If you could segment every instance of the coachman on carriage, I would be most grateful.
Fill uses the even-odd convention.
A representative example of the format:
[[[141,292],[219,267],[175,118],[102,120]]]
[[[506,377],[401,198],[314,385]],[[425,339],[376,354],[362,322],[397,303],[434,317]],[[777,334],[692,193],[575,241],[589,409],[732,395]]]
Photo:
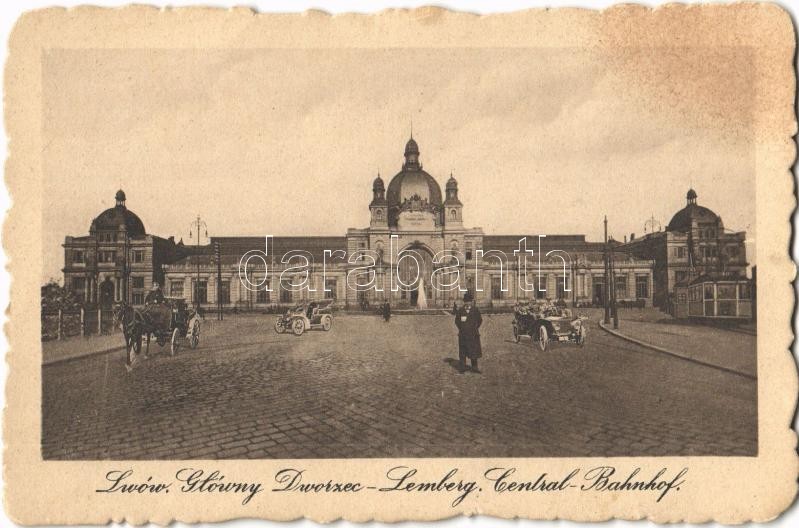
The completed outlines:
[[[126,367],[130,372],[133,361],[133,352],[137,355],[141,352],[143,338],[146,337],[145,360],[149,354],[149,345],[151,338],[155,337],[157,343],[162,347],[170,342],[170,355],[175,355],[185,340],[193,350],[198,346],[200,331],[200,318],[196,312],[188,308],[185,299],[164,297],[156,284],[146,300],[144,309],[139,309],[122,302],[116,306],[114,312],[115,323],[120,325],[124,336],[126,347]]]

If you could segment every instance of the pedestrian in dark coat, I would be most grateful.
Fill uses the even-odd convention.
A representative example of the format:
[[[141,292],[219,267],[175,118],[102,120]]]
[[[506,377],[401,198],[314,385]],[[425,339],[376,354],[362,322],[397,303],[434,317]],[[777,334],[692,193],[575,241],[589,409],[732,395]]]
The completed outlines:
[[[463,373],[465,370],[465,358],[469,357],[471,365],[471,372],[479,374],[478,364],[478,360],[482,355],[482,351],[479,330],[482,323],[482,317],[478,308],[474,304],[471,292],[467,292],[464,296],[464,304],[457,311],[455,315],[455,322],[459,332],[459,372]]]
[[[390,302],[386,301],[383,306],[382,314],[385,322],[389,322],[391,315],[391,311]]]

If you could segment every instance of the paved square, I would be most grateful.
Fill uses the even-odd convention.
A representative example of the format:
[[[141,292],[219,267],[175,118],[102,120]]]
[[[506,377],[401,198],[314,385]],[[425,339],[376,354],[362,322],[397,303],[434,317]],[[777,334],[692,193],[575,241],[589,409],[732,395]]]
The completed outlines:
[[[198,350],[182,349],[175,358],[152,342],[151,357],[128,375],[121,352],[78,359],[43,367],[43,456],[47,459],[155,459],[369,457],[535,457],[693,455],[757,455],[757,381],[657,353],[606,334],[593,321],[585,348],[561,343],[542,353],[525,338],[518,344],[512,341],[510,314],[484,316],[482,374],[459,374],[451,363],[457,356],[457,333],[451,316],[394,316],[389,324],[374,316],[337,315],[331,332],[311,331],[300,337],[275,334],[272,315],[241,315],[209,323]]]

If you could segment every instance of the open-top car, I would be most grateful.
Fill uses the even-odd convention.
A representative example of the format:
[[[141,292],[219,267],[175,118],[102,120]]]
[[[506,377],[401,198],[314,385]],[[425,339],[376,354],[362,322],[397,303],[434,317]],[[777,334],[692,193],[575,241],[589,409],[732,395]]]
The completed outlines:
[[[529,336],[534,344],[537,344],[542,351],[548,350],[550,342],[573,342],[580,346],[584,345],[587,335],[587,316],[580,315],[574,316],[569,308],[562,308],[549,303],[532,303],[526,306],[520,305],[514,310],[513,331],[515,341],[519,343],[521,336]]]
[[[332,327],[333,318],[332,313],[333,299],[325,299],[318,301],[310,301],[301,303],[291,308],[284,314],[277,319],[274,326],[276,332],[280,334],[290,331],[296,336],[300,336],[307,330],[316,329],[320,329],[324,331],[329,331]]]

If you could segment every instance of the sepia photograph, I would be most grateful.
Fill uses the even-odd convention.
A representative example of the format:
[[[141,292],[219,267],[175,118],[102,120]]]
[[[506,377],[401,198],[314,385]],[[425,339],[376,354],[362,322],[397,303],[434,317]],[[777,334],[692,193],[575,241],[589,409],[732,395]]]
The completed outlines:
[[[3,420],[3,490],[8,519],[20,524],[211,523],[235,519],[318,522],[429,522],[460,517],[586,522],[645,519],[651,523],[766,522],[789,509],[799,489],[795,423],[798,381],[793,342],[795,264],[789,252],[795,204],[795,28],[790,14],[774,3],[497,9],[487,13],[427,6],[358,12],[242,7],[37,8],[20,15],[9,36],[4,81],[7,209],[2,232],[9,301],[4,323],[6,380]]]
[[[669,75],[690,75],[696,89],[750,94],[753,80],[740,72],[751,56],[746,50],[702,49],[653,68],[651,49],[610,57],[582,49],[432,49],[184,51],[185,50],[49,50],[42,57],[45,225],[42,284],[42,456],[48,460],[239,458],[754,456],[758,454],[754,155],[750,100],[742,98],[712,127],[686,119],[675,128],[668,118],[687,109]],[[625,91],[631,74],[647,76],[652,95]]]

